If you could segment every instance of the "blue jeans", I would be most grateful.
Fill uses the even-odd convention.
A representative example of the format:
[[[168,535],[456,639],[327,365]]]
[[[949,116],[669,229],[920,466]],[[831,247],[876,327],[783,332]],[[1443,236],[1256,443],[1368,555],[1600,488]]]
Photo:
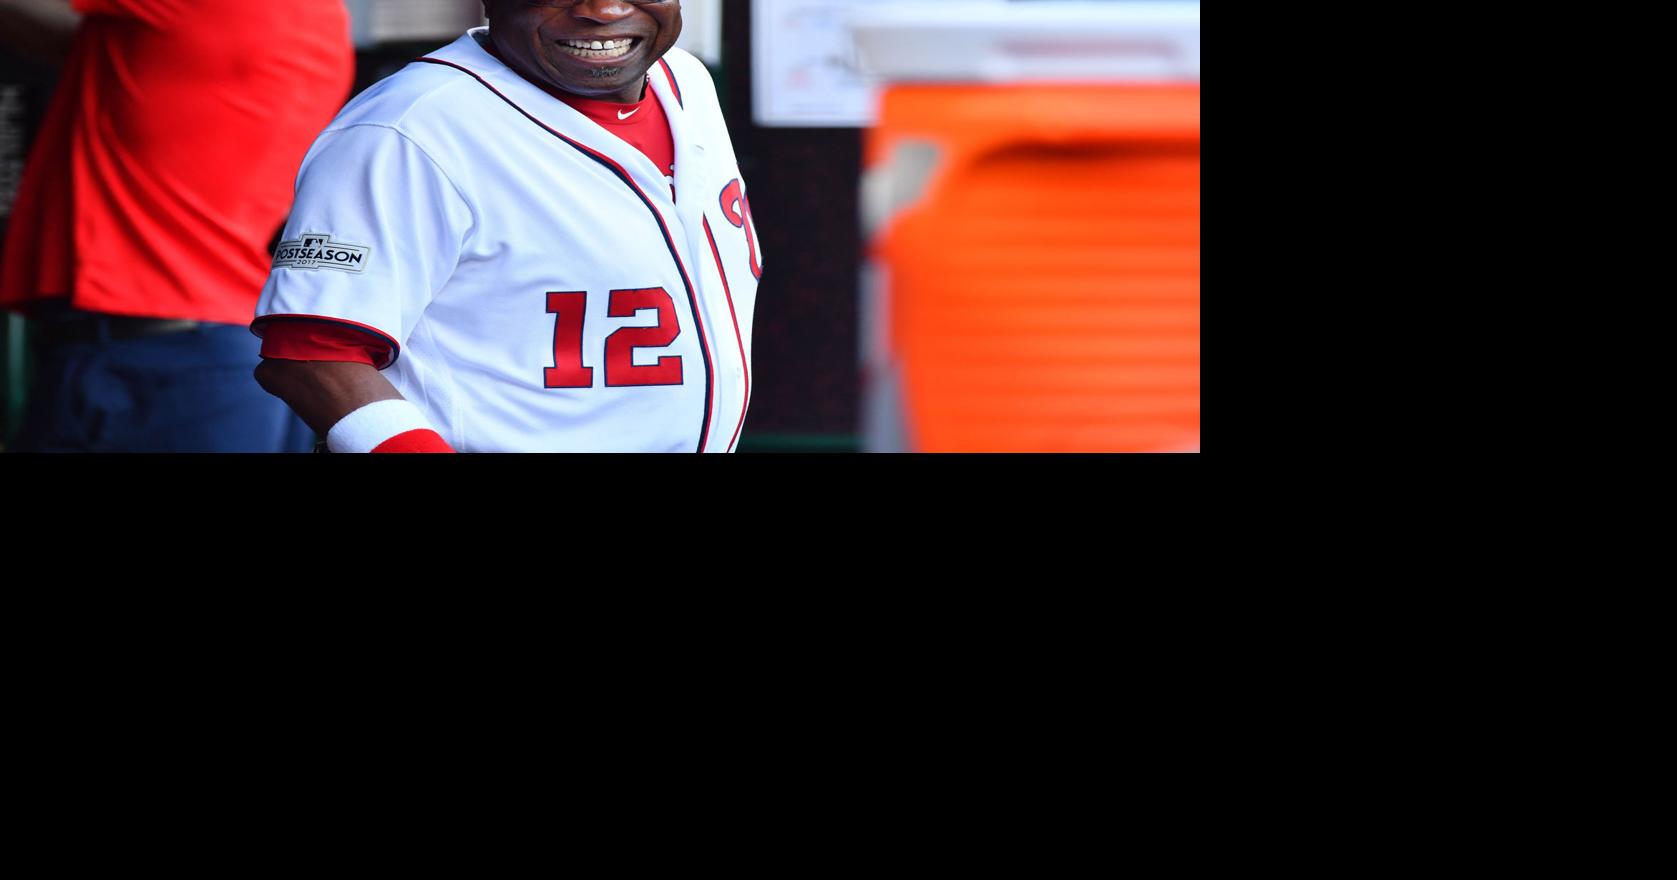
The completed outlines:
[[[245,326],[203,323],[198,329],[137,338],[63,343],[40,350],[34,380],[14,450],[20,452],[309,452],[314,446],[315,434],[281,401],[265,392],[253,378],[261,343]]]

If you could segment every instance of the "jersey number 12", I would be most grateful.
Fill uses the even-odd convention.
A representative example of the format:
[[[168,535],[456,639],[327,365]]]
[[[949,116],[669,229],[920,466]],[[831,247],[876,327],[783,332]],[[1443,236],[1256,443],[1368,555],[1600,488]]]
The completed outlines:
[[[633,317],[640,309],[656,309],[658,321],[653,327],[621,327],[605,338],[605,386],[612,387],[679,385],[683,382],[682,358],[678,356],[660,356],[655,364],[637,366],[633,361],[633,349],[666,347],[681,334],[674,301],[664,288],[659,288],[612,290],[609,295],[608,312],[609,317]],[[583,365],[582,349],[587,292],[547,292],[547,311],[556,315],[553,346],[555,366],[544,369],[544,386],[548,388],[593,388],[593,368]]]

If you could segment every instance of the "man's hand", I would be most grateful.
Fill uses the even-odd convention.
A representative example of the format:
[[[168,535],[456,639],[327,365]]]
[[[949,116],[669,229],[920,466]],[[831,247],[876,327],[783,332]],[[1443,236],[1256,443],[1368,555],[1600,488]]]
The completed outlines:
[[[0,46],[35,61],[56,66],[62,64],[68,55],[72,39],[82,17],[70,7],[68,0],[0,0]]]

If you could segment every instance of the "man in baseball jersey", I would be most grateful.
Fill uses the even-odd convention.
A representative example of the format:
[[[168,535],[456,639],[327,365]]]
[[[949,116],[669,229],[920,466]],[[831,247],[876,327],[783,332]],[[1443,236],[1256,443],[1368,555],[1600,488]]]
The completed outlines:
[[[738,442],[749,398],[751,318],[761,263],[744,187],[710,76],[701,62],[673,46],[681,30],[680,0],[486,0],[489,23],[384,80],[354,100],[322,134],[301,166],[295,204],[251,329],[265,340],[257,379],[325,436],[331,451],[731,451]]]

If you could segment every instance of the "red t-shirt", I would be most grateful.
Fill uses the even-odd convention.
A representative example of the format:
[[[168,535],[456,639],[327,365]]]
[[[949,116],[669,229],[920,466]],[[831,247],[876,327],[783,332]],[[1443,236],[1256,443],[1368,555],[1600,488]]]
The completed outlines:
[[[353,328],[334,324],[296,321],[274,321],[264,325],[261,357],[287,360],[356,362],[382,368],[393,360],[388,346]],[[641,102],[629,104],[583,98],[536,83],[549,93],[602,126],[646,155],[670,180],[673,196],[674,144],[666,113],[652,89],[646,88]]]
[[[272,261],[267,247],[290,207],[295,175],[308,147],[346,100],[355,69],[348,17],[341,0],[289,0],[285,3],[221,2],[214,0],[71,0],[84,18],[26,169],[0,261],[0,305],[23,311],[35,300],[69,295],[77,308],[110,313],[248,325]]]

